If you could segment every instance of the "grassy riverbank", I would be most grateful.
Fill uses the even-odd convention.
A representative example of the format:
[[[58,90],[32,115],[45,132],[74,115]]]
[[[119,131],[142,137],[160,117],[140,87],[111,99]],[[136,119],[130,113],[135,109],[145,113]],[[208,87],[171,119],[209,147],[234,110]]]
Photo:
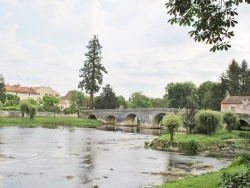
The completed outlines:
[[[233,130],[231,133],[225,130],[222,130],[212,135],[192,134],[193,135],[180,134],[174,134],[174,146],[170,148],[168,144],[169,138],[169,134],[160,136],[151,142],[150,145],[152,148],[161,150],[183,152],[187,152],[188,145],[190,144],[193,139],[196,143],[198,143],[198,151],[209,151],[219,150],[223,148],[227,149],[228,143],[233,144],[235,147],[245,149],[245,144],[250,145],[246,140],[242,140],[239,135],[242,131]],[[157,188],[188,188],[186,187],[195,188],[214,188],[221,187],[222,183],[221,178],[223,173],[226,172],[234,174],[243,172],[247,170],[246,166],[241,163],[241,159],[242,158],[238,157],[226,168],[216,172],[212,172],[197,176],[190,176],[172,181],[161,186],[157,186]]]
[[[201,188],[199,187],[206,188],[216,188],[221,187],[222,183],[221,179],[223,172],[226,172],[234,174],[243,172],[247,170],[247,168],[246,166],[241,164],[240,160],[242,159],[239,157],[231,163],[228,167],[217,172],[212,172],[197,176],[190,176],[183,179],[175,180],[169,183],[167,183],[161,186],[157,186],[157,188],[188,188],[186,187],[195,188]]]
[[[185,134],[175,134],[174,137],[174,145],[173,147],[169,147],[168,143],[170,135],[168,134],[159,136],[159,137],[154,140],[150,143],[150,147],[154,149],[162,150],[171,151],[174,149],[179,152],[186,152],[186,150],[191,142],[194,141],[198,144],[198,151],[220,149],[227,146],[226,142],[230,140],[233,142],[241,141],[239,135],[242,131],[237,131],[235,130],[231,132],[229,132],[225,130],[222,130],[215,133],[212,135],[193,134],[189,135]]]
[[[52,118],[54,117],[37,117],[33,119],[26,117],[11,118],[1,117],[0,120],[0,126],[34,126],[32,127],[39,126],[48,126],[46,127],[52,126],[50,127],[57,126],[62,126],[77,127],[90,128],[94,128],[101,125],[102,124],[101,121],[97,120],[81,118],[60,117]]]

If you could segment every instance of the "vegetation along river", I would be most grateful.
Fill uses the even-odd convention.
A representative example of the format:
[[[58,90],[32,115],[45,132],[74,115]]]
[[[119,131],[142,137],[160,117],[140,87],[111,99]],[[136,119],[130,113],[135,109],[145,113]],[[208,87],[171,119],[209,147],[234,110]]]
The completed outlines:
[[[52,188],[63,187],[71,188],[80,187],[116,188],[118,187],[123,188],[150,187],[153,185],[159,185],[170,180],[172,176],[183,173],[198,174],[210,171],[215,171],[228,165],[229,161],[226,159],[217,159],[209,157],[197,156],[187,156],[175,153],[170,153],[163,151],[159,151],[148,149],[144,149],[144,142],[151,141],[157,136],[141,134],[121,132],[111,132],[92,129],[75,128],[73,129],[60,127],[55,129],[49,129],[40,127],[36,128],[23,128],[17,127],[0,127],[0,187],[15,188],[27,188],[32,187],[41,188],[48,187]]]

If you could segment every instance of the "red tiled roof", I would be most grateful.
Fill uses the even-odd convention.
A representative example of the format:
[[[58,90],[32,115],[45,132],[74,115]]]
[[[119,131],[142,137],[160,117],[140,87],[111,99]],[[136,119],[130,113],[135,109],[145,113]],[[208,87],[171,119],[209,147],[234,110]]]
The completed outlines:
[[[60,100],[60,104],[63,105],[67,105],[66,101],[64,100]]]
[[[5,85],[5,88],[6,92],[22,93],[31,94],[38,95],[38,94],[34,89],[26,87],[17,86]]]
[[[246,100],[246,99],[250,101],[250,96],[231,96],[224,98],[221,103],[222,104],[242,104],[242,100]]]

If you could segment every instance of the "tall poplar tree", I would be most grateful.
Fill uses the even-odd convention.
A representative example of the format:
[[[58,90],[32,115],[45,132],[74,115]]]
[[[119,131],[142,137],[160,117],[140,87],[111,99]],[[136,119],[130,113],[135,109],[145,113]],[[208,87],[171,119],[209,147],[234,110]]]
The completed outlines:
[[[4,105],[6,98],[5,82],[4,77],[3,78],[2,74],[0,74],[0,100]]]
[[[98,37],[95,34],[92,39],[89,42],[87,47],[88,51],[85,55],[86,59],[84,62],[83,68],[79,69],[80,73],[79,77],[83,79],[79,82],[78,86],[81,90],[85,89],[86,92],[90,94],[90,99],[89,108],[93,110],[94,98],[94,93],[98,92],[103,81],[103,73],[108,73],[105,68],[101,63],[102,56],[101,55],[101,50],[102,46],[100,45]]]

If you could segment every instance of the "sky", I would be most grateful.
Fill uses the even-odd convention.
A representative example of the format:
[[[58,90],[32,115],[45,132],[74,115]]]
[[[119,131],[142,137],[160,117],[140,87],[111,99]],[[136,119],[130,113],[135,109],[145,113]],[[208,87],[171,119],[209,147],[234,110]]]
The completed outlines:
[[[250,63],[250,5],[243,5],[238,8],[238,23],[234,29],[235,35],[231,41],[232,48],[227,51],[209,52],[211,46],[196,42],[188,34],[191,28],[168,24],[169,16],[165,7],[167,1],[157,0],[70,0],[0,0],[0,72],[3,76],[6,84],[18,84],[29,87],[40,86],[49,86],[64,96],[69,90],[78,90],[78,84],[81,80],[79,76],[79,71],[83,66],[88,43],[97,34],[102,48],[102,63],[109,74],[104,74],[103,87],[108,83],[112,87],[117,96],[122,95],[127,99],[135,92],[141,92],[145,95],[152,98],[163,97],[167,84],[174,82],[182,82],[191,81],[197,86],[203,82],[210,80],[215,82],[219,80],[219,75],[227,69],[229,63],[234,59],[240,63],[245,60]]]

